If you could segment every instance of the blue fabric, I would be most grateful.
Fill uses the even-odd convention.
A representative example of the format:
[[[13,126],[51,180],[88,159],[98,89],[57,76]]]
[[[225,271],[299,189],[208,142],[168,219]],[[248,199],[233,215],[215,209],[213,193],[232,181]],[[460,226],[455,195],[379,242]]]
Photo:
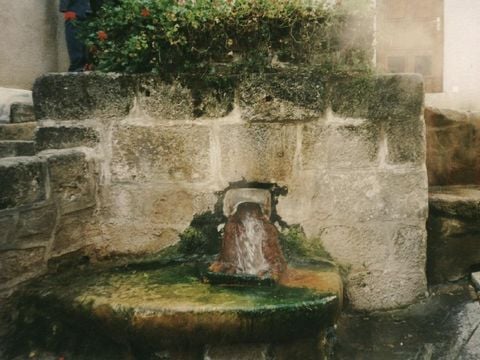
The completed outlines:
[[[88,16],[92,11],[91,7],[90,0],[60,0],[60,10],[61,12],[72,11],[76,13],[78,18],[84,18]]]
[[[84,43],[78,39],[78,28],[74,22],[70,21],[65,21],[65,31],[67,46],[68,53],[70,61],[70,65],[68,71],[73,72],[83,71],[84,67],[87,62],[87,52],[86,47]]]

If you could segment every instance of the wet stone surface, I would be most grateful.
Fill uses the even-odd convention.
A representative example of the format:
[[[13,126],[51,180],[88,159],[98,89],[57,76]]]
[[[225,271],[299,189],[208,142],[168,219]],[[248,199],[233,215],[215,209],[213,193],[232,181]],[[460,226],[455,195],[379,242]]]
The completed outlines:
[[[405,309],[367,314],[345,314],[341,316],[337,330],[337,342],[334,359],[338,360],[357,359],[379,360],[392,359],[416,359],[420,360],[441,359],[454,359],[471,360],[480,358],[480,306],[477,300],[466,287],[451,289],[433,296],[420,303],[411,306]]]

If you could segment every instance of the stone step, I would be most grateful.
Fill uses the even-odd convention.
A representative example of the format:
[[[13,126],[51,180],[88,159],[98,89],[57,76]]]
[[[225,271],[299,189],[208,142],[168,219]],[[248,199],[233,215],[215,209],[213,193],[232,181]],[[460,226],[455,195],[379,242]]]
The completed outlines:
[[[480,186],[475,185],[453,186],[431,187],[429,193],[429,216],[427,224],[428,236],[427,274],[431,283],[441,283],[449,281],[455,281],[467,276],[473,268],[480,264]]]
[[[12,103],[10,110],[10,123],[19,123],[36,122],[33,105],[29,104],[21,103]]]
[[[28,141],[22,140],[18,141],[14,140],[0,140],[0,158],[8,157],[23,156],[31,156],[35,154],[35,145],[34,141]]]
[[[25,140],[30,141],[34,139],[37,126],[37,122],[27,122],[29,123],[11,124],[0,124],[0,140]]]

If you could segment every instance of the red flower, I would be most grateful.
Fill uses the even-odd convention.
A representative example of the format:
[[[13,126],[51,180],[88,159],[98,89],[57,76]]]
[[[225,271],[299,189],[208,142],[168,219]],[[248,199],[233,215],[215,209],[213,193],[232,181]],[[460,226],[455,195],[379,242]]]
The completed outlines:
[[[100,41],[104,41],[108,39],[108,36],[106,32],[104,31],[98,31],[97,34],[97,36]]]
[[[148,9],[147,8],[143,8],[141,12],[141,16],[144,17],[149,17],[150,15],[150,13]]]

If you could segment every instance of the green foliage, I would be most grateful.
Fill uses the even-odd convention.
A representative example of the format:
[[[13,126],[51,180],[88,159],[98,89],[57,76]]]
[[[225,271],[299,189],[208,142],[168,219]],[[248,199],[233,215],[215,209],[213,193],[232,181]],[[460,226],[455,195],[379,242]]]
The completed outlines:
[[[362,50],[353,47],[343,48],[342,30],[349,18],[344,11],[331,9],[323,6],[308,7],[300,0],[120,0],[107,2],[98,15],[82,25],[83,36],[92,53],[97,70],[136,73],[148,72],[166,74],[191,72],[205,74],[217,73],[224,63],[229,63],[235,72],[249,71],[263,71],[271,66],[272,59],[292,63],[303,63],[314,59],[333,67],[343,62],[348,66],[362,66],[369,61],[369,55]]]
[[[185,255],[197,255],[214,254],[219,252],[220,244],[220,234],[217,229],[217,226],[221,223],[222,219],[218,216],[211,212],[207,212],[202,214],[194,216],[190,226],[180,235],[180,241],[178,245],[178,252]]]
[[[285,229],[280,233],[279,240],[285,256],[288,260],[300,260],[298,259],[307,260],[332,260],[331,257],[323,247],[320,240],[317,239],[313,240],[307,238],[302,228],[298,225],[294,225]]]

